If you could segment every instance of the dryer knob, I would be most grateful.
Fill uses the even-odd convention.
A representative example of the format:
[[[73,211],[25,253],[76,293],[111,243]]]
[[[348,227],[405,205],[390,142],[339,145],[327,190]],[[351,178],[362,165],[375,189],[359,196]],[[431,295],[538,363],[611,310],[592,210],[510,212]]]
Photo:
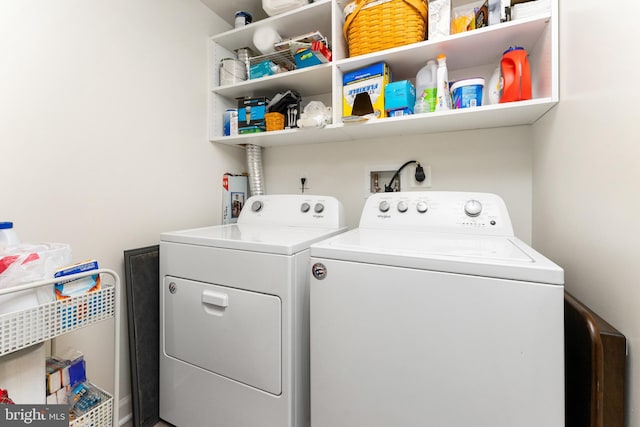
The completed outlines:
[[[416,208],[419,213],[423,213],[427,212],[428,208],[427,202],[421,201],[419,203],[418,201]]]
[[[316,203],[314,207],[315,214],[316,213],[322,213],[324,210],[324,205],[321,203]]]
[[[263,204],[262,202],[258,200],[259,201],[255,201],[252,203],[251,210],[254,212],[258,212],[263,208]]]
[[[397,210],[402,213],[406,212],[408,209],[408,205],[406,201],[400,201],[397,206]]]
[[[302,204],[300,209],[302,213],[307,213],[310,209],[310,205],[306,202]]]
[[[379,210],[384,213],[384,212],[388,212],[390,208],[390,205],[388,201],[381,201],[379,205]]]
[[[482,211],[482,205],[479,201],[475,200],[470,200],[466,202],[464,206],[464,210],[467,216],[471,217],[475,217],[479,216]]]

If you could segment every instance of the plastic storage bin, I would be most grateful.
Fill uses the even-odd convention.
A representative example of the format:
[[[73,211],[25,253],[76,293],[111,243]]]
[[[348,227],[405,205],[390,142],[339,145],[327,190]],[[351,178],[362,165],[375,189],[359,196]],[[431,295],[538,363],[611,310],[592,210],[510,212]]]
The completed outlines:
[[[69,279],[75,279],[94,274],[107,274],[115,283],[103,283],[102,289],[64,300],[57,300],[26,309],[6,314],[0,316],[0,356],[6,356],[56,337],[105,320],[114,318],[114,367],[114,393],[110,394],[103,390],[97,389],[102,398],[100,403],[81,416],[70,420],[69,427],[111,427],[117,424],[119,409],[117,403],[119,394],[120,316],[118,306],[120,298],[120,279],[114,271],[105,268],[66,277]],[[24,284],[14,289],[0,289],[0,297],[26,289],[33,289],[52,285],[61,279],[55,278]],[[44,364],[44,351],[39,360],[33,362]],[[44,387],[44,370],[43,368],[42,382]]]

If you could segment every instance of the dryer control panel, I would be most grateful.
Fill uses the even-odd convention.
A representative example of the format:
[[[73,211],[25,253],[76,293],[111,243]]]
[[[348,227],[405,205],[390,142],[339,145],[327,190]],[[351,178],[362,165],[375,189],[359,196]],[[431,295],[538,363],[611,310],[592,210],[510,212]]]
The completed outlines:
[[[274,226],[338,228],[345,226],[345,218],[344,209],[340,201],[330,196],[296,195],[284,194],[286,195],[263,195],[250,197],[245,204],[238,218],[238,224]]]
[[[501,236],[513,236],[513,229],[505,203],[498,195],[487,193],[465,192],[446,192],[431,191],[427,192],[400,192],[378,193],[370,196],[366,201],[359,224],[359,228],[392,229],[407,229],[421,231],[474,234],[483,234]]]

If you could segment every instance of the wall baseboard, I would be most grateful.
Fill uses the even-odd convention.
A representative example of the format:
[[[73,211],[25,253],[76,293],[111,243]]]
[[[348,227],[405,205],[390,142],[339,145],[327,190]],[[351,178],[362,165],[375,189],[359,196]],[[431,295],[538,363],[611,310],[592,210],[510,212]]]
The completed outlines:
[[[131,394],[119,400],[119,416],[118,425],[122,427],[129,423],[133,419],[131,399]]]

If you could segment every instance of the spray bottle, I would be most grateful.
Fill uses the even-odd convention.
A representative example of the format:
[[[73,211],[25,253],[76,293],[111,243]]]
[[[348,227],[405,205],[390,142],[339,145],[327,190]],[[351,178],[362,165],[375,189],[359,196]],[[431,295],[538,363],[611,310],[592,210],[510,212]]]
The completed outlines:
[[[446,62],[446,55],[441,54],[437,56],[438,65],[437,72],[437,89],[436,93],[437,97],[437,101],[435,111],[443,111],[451,109],[451,99],[449,87],[448,72]]]
[[[437,66],[435,60],[429,60],[426,65],[419,70],[416,77],[416,101],[414,109],[414,113],[433,112],[435,109],[436,101],[437,75],[436,77]]]

